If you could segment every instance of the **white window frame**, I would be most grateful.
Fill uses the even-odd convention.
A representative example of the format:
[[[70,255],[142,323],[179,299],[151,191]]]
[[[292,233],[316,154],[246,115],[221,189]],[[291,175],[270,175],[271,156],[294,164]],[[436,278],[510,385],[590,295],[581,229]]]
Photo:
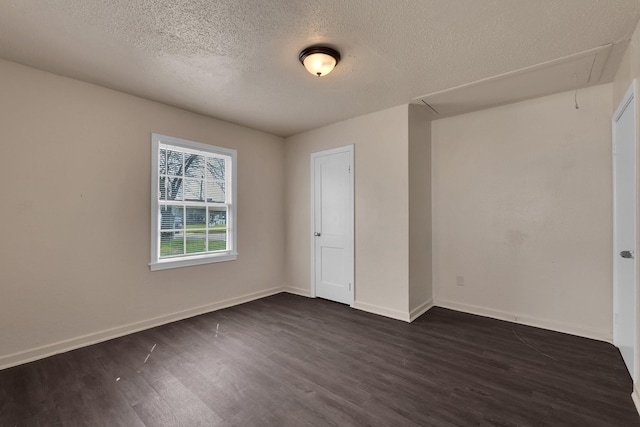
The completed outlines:
[[[237,150],[225,148],[153,133],[151,137],[151,235],[151,261],[149,265],[152,271],[227,261],[236,260],[238,255],[237,250]],[[223,251],[166,258],[160,258],[160,203],[158,199],[159,165],[159,152],[163,144],[174,146],[181,148],[201,151],[207,153],[227,156],[231,157],[230,188],[226,190],[231,199],[228,203],[227,223],[228,233],[228,243],[227,250]]]

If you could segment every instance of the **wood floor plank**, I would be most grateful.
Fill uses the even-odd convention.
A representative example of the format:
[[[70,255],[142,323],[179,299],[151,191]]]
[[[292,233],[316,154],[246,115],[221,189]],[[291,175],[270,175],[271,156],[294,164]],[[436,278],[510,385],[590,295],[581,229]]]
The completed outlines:
[[[48,359],[51,376],[45,392],[50,393],[60,414],[63,426],[102,426],[117,425],[144,426],[115,385],[113,379],[108,377],[96,359],[95,347],[88,347],[82,349],[56,356]],[[42,363],[34,362],[42,367]]]
[[[286,294],[278,295],[151,329],[0,372],[0,426],[199,426],[640,426],[640,420],[630,397],[632,383],[617,349],[610,344],[434,307],[411,324],[350,309],[340,304]]]

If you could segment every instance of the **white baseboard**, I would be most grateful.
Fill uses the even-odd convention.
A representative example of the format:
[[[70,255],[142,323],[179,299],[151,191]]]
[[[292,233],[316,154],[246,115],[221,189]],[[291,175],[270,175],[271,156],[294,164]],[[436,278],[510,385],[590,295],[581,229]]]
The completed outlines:
[[[632,394],[631,395],[632,399],[639,414],[640,414],[640,390],[638,384],[634,383],[633,390]]]
[[[306,289],[294,287],[284,287],[282,292],[285,292],[301,296],[307,297],[311,297],[311,293],[309,289]]]
[[[409,316],[409,322],[412,322],[427,311],[434,306],[434,303],[433,299],[428,299],[430,300],[426,301],[417,307],[410,311]]]
[[[411,322],[410,314],[407,312],[403,312],[390,309],[383,307],[355,301],[352,307],[354,308],[363,311],[399,320],[407,322]]]
[[[435,298],[434,305],[436,306],[497,319],[540,328],[569,334],[612,343],[612,331],[597,330],[587,329],[581,326],[550,321],[523,315],[500,311],[478,306],[471,305]]]
[[[0,356],[0,370],[48,357],[57,354],[105,341],[180,320],[215,311],[248,302],[283,292],[285,288],[277,287],[262,291],[244,295],[218,302],[137,322],[77,337],[31,349],[7,355]]]

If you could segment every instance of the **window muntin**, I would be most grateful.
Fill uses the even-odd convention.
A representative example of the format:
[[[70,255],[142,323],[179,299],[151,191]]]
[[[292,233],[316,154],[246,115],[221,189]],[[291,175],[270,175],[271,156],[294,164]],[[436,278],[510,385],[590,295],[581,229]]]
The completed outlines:
[[[235,185],[236,151],[160,135],[153,134],[152,139],[152,153],[154,161],[152,165],[152,182],[156,183],[152,198],[152,252],[150,265],[152,270],[236,259],[235,240]]]

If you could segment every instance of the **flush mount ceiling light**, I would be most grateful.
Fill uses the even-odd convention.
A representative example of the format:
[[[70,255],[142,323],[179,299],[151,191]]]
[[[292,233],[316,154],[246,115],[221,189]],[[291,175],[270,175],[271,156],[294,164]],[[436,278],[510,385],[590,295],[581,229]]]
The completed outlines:
[[[329,74],[340,61],[340,53],[334,49],[323,46],[311,46],[301,51],[299,55],[299,59],[307,71],[312,74],[319,77]]]

